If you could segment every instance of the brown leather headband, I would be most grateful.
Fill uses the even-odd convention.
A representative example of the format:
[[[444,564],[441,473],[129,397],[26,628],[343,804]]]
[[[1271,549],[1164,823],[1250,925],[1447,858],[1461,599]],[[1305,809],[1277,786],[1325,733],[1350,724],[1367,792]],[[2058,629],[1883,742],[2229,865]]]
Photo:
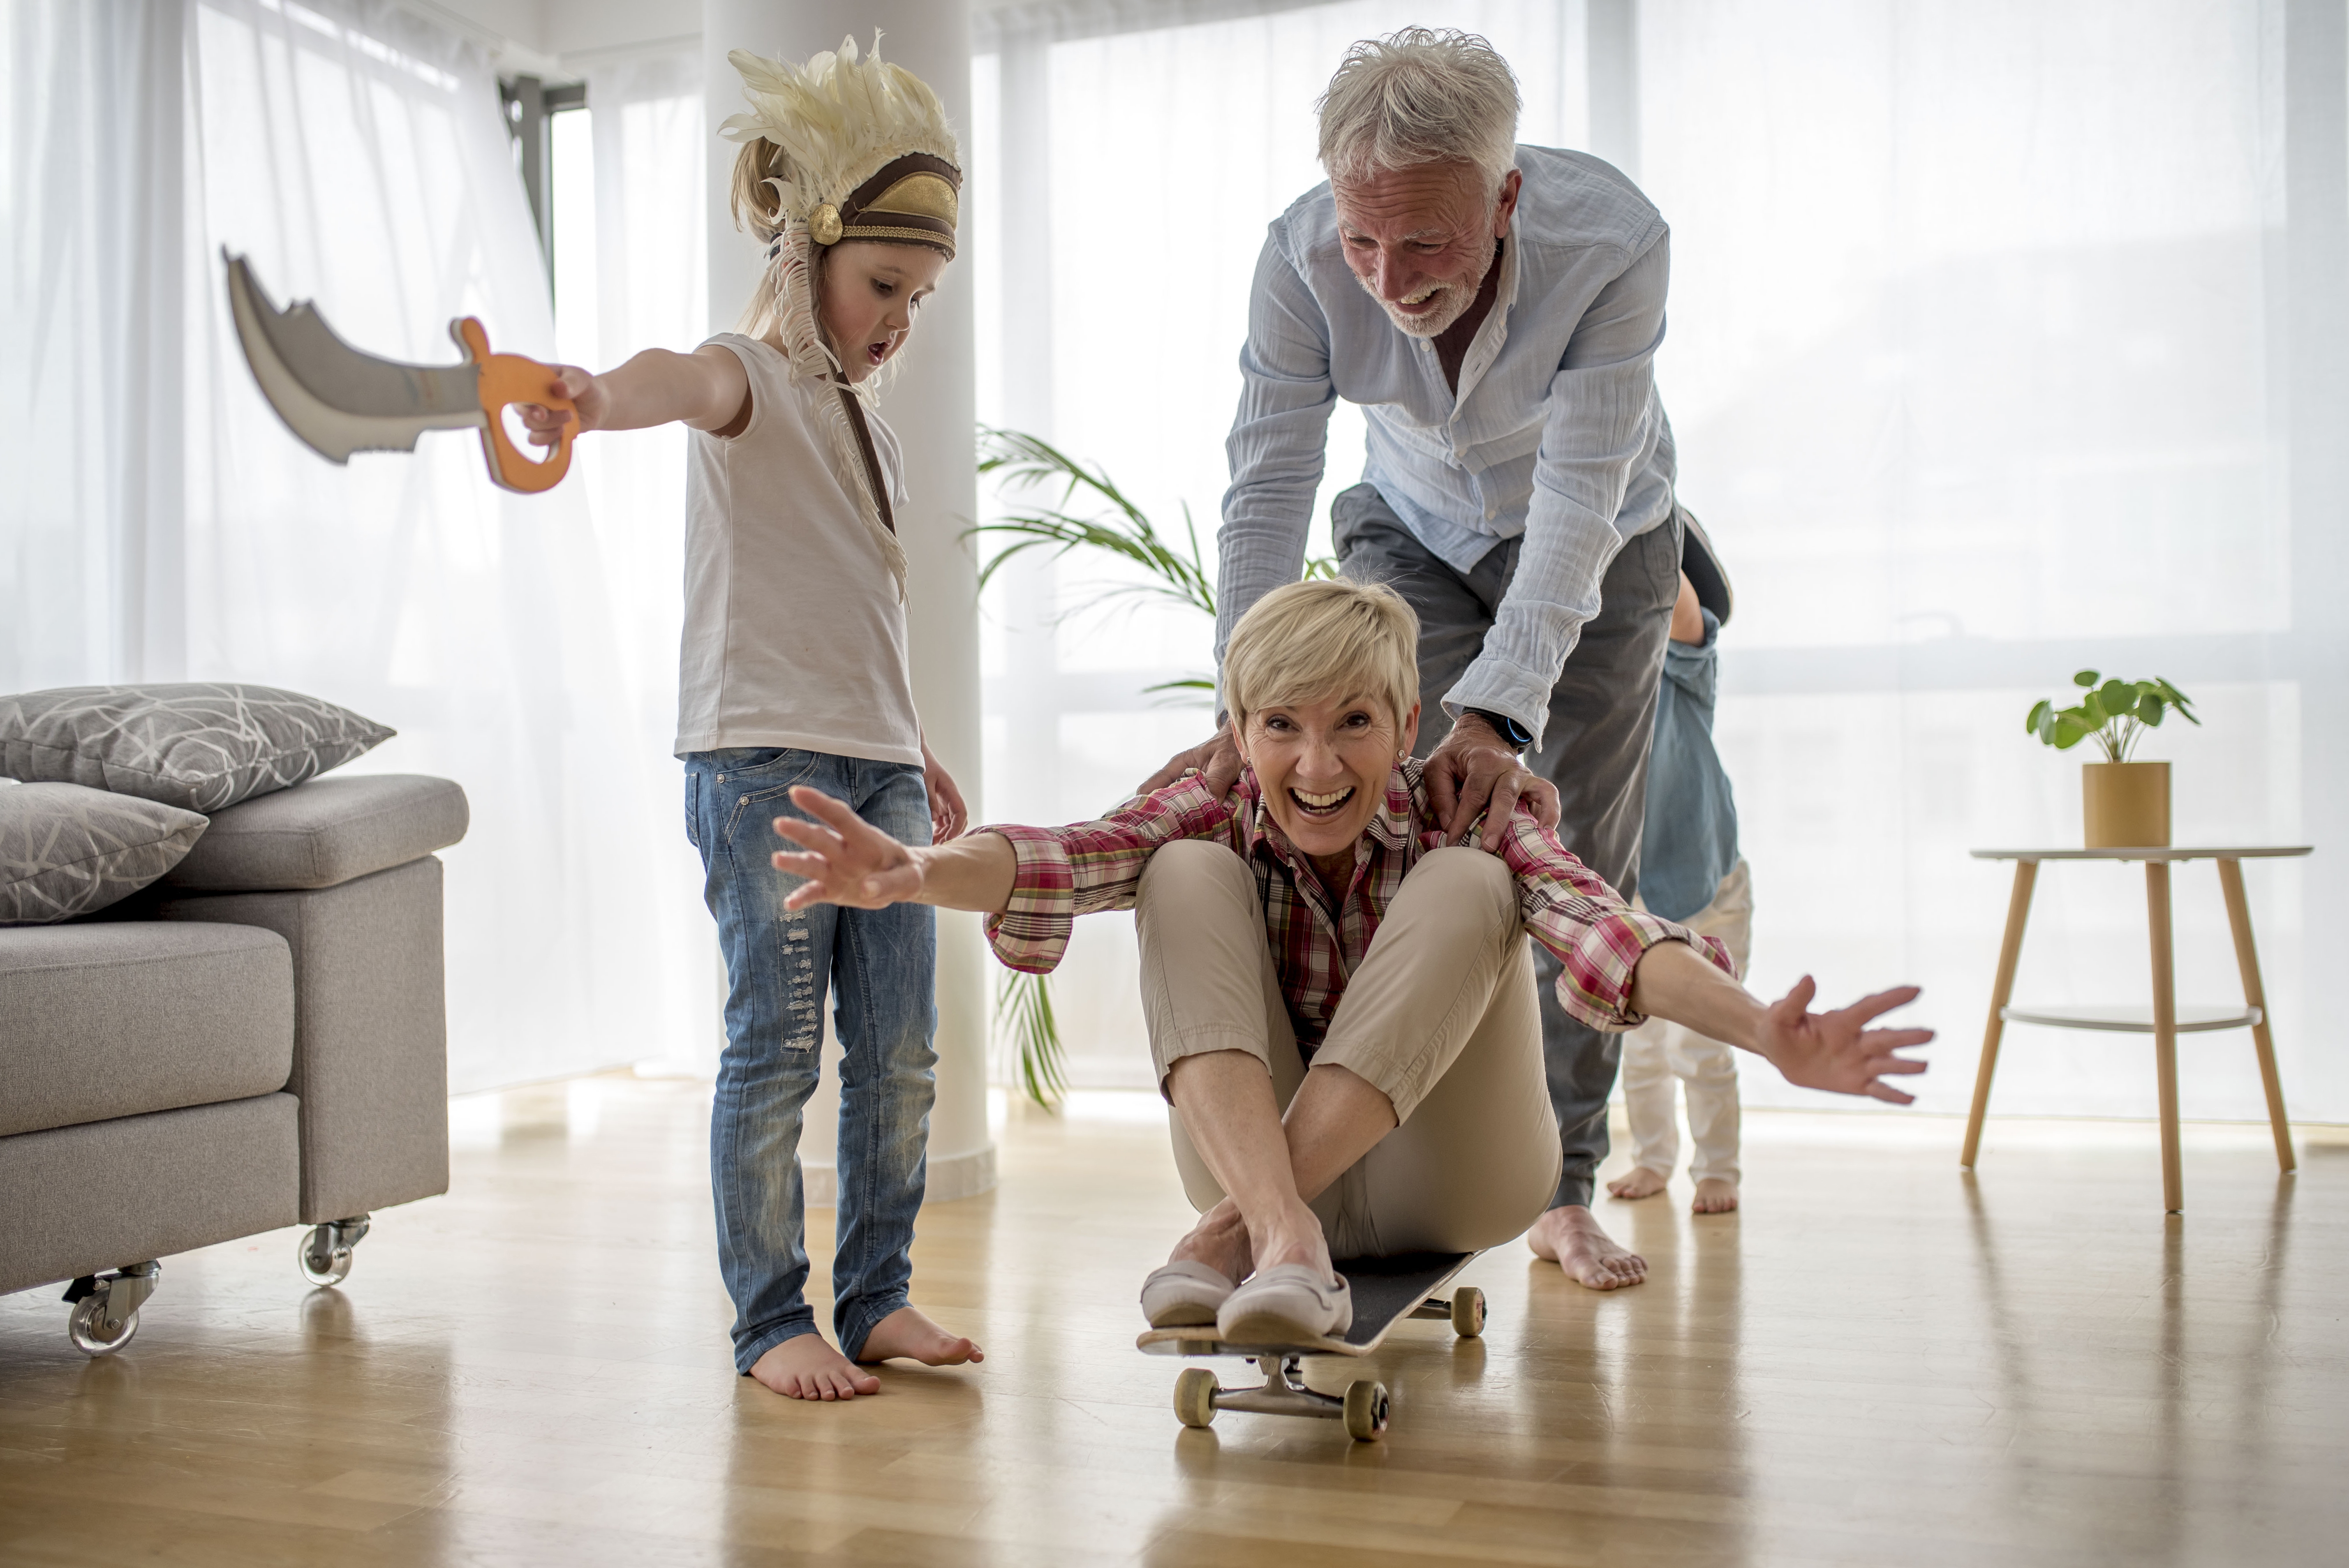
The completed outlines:
[[[924,244],[954,257],[961,170],[947,159],[918,151],[895,158],[854,191],[838,207],[839,239]]]

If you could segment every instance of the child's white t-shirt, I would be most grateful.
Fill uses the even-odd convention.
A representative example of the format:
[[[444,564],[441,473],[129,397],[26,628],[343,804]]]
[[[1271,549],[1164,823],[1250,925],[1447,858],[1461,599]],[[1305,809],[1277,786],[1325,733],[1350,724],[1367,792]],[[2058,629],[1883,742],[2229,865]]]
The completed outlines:
[[[678,755],[721,748],[783,747],[920,766],[920,732],[910,684],[905,610],[888,565],[833,464],[822,403],[838,393],[814,378],[797,376],[780,349],[747,336],[729,333],[709,339],[739,356],[749,377],[753,411],[746,428],[731,438],[691,431]],[[895,505],[903,505],[902,459],[894,432],[867,410],[872,442]]]

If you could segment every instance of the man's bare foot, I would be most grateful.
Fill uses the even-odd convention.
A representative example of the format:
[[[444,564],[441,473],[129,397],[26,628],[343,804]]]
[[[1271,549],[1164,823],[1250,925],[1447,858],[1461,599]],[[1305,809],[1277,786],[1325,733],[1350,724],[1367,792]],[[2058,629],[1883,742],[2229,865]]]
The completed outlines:
[[[1635,1166],[1628,1174],[1608,1184],[1609,1194],[1620,1200],[1637,1200],[1659,1194],[1667,1190],[1669,1178],[1642,1166]]]
[[[1526,1238],[1537,1256],[1558,1263],[1566,1274],[1581,1284],[1596,1290],[1610,1290],[1641,1283],[1647,1271],[1644,1259],[1617,1245],[1609,1238],[1586,1205],[1567,1205],[1548,1210],[1536,1222]]]
[[[971,1339],[950,1335],[909,1305],[892,1313],[872,1329],[859,1353],[859,1361],[869,1364],[891,1358],[907,1358],[931,1366],[957,1365],[984,1361],[983,1350]]]
[[[846,1400],[860,1395],[874,1395],[880,1391],[879,1380],[850,1362],[817,1332],[791,1337],[763,1353],[750,1374],[767,1387],[790,1398],[823,1401]]]
[[[1178,1242],[1169,1255],[1169,1262],[1196,1262],[1216,1270],[1235,1284],[1244,1281],[1253,1270],[1251,1242],[1237,1204],[1228,1196],[1203,1214],[1195,1228]]]
[[[1732,1212],[1739,1207],[1738,1182],[1720,1178],[1706,1178],[1698,1181],[1692,1207],[1692,1212],[1702,1214]]]

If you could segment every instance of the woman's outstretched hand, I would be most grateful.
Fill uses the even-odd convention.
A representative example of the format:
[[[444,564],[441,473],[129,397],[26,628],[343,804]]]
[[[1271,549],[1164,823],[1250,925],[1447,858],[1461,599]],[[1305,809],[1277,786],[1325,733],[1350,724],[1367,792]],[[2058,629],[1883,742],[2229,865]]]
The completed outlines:
[[[1789,1081],[1804,1087],[1871,1097],[1897,1104],[1912,1104],[1914,1097],[1883,1081],[1884,1076],[1922,1073],[1928,1064],[1894,1054],[1903,1048],[1925,1044],[1934,1037],[1934,1031],[1921,1028],[1879,1029],[1867,1027],[1872,1020],[1915,999],[1920,993],[1917,986],[1902,986],[1870,995],[1840,1010],[1813,1014],[1807,1007],[1816,992],[1816,982],[1806,975],[1784,998],[1765,1007],[1754,1047]]]
[[[820,902],[871,910],[916,899],[923,889],[923,871],[908,847],[861,820],[847,805],[813,788],[799,785],[789,792],[793,803],[818,820],[814,822],[785,816],[773,819],[774,831],[802,846],[802,852],[777,851],[771,856],[774,868],[807,880],[785,900],[786,909],[800,910]]]

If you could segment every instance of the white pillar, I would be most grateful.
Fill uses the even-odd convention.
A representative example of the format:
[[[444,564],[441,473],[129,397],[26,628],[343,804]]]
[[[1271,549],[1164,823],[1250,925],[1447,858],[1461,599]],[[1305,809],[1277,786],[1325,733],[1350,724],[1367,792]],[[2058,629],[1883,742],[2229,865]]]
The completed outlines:
[[[895,514],[908,560],[913,685],[929,745],[971,800],[979,799],[981,753],[976,577],[973,553],[958,533],[976,514],[974,309],[967,258],[949,271],[927,306],[881,407],[903,443],[911,502]],[[915,72],[938,94],[968,155],[970,121],[970,35],[967,0],[704,0],[702,38],[709,127],[709,295],[712,330],[730,330],[756,279],[761,253],[732,223],[727,195],[737,145],[715,136],[720,121],[744,108],[739,77],[725,58],[734,46],[794,61],[833,47],[852,34],[868,50],[875,26],[884,34],[882,55]],[[969,1196],[994,1185],[995,1158],[987,1117],[987,965],[977,916],[942,912],[938,918],[937,1096],[930,1127],[928,1197],[936,1202]],[[802,1153],[810,1203],[830,1203],[835,1192],[836,1092],[828,1028],[825,1085],[809,1103]]]

